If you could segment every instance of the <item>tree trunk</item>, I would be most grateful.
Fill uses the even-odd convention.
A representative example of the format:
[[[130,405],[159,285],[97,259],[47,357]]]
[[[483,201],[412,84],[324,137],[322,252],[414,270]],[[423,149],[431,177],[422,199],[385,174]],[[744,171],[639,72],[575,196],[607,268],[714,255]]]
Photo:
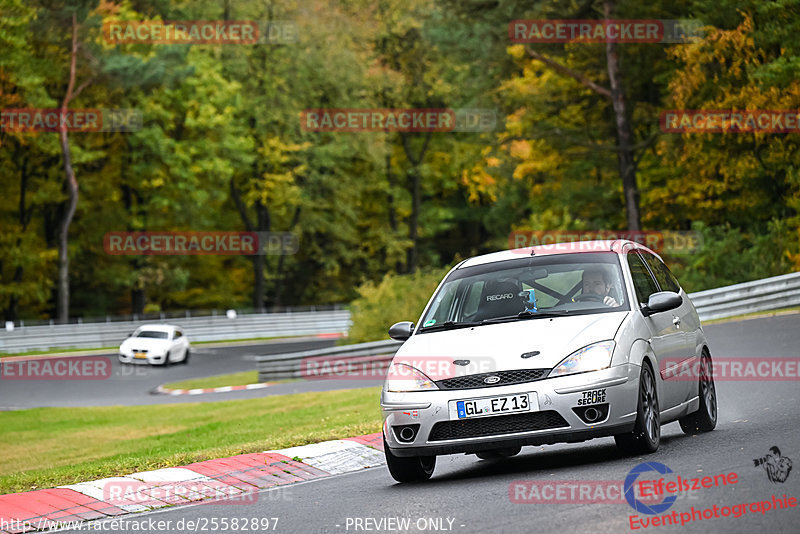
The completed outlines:
[[[418,169],[415,164],[409,173],[410,185],[412,196],[412,208],[409,220],[409,239],[411,242],[411,246],[407,251],[406,273],[415,273],[417,266],[418,232],[418,225],[420,205],[420,177]]]
[[[412,244],[407,253],[406,272],[410,274],[416,271],[418,259],[418,227],[419,215],[421,204],[421,179],[419,167],[427,151],[432,134],[431,132],[427,132],[421,148],[416,156],[414,155],[410,145],[410,136],[406,134],[401,134],[405,154],[411,165],[411,167],[407,174],[407,178],[412,198],[412,208],[409,220],[409,238]]]
[[[78,199],[78,186],[71,160],[71,154],[67,130],[65,126],[60,125],[59,132],[68,197],[67,206],[60,224],[58,247],[57,312],[57,320],[61,323],[67,323],[69,316],[69,267],[68,244],[69,229],[75,213]],[[66,115],[70,101],[76,96],[85,85],[73,94],[76,75],[76,66],[78,47],[77,33],[78,29],[76,14],[72,15],[72,42],[70,58],[70,70],[67,90],[60,109],[62,117]]]
[[[275,289],[274,293],[275,297],[274,301],[276,306],[281,306],[283,280],[282,280],[286,254],[281,253],[279,257],[275,274]],[[301,212],[301,208],[298,206],[295,210],[289,230],[290,232],[294,231],[298,224]]]
[[[262,230],[262,226],[269,228],[269,213],[259,202],[256,206],[257,216],[257,221],[256,225],[253,224],[247,212],[247,208],[235,183],[235,179],[231,178],[229,185],[232,198],[239,214],[245,226],[246,231],[253,232]],[[265,288],[264,279],[265,257],[259,250],[259,253],[250,257],[253,264],[253,282],[252,305],[254,310],[259,313],[264,311],[264,294]]]
[[[625,201],[628,231],[637,231],[641,230],[639,206],[639,195],[638,191],[632,139],[632,131],[627,111],[622,78],[620,73],[620,69],[616,43],[607,39],[606,48],[607,66],[611,91],[612,105],[614,110],[618,141],[618,160]],[[604,0],[604,15],[606,20],[611,20],[614,0]]]

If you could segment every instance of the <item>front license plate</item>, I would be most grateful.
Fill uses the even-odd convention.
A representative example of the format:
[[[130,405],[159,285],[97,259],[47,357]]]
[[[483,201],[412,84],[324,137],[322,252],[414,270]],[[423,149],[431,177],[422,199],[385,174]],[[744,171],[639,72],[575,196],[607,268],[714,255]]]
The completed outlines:
[[[538,400],[536,394],[523,393],[514,395],[492,397],[452,401],[449,404],[451,419],[461,419],[524,412],[533,411],[538,411]]]
[[[146,359],[146,353],[139,352],[135,352],[134,354],[134,358],[137,359]]]

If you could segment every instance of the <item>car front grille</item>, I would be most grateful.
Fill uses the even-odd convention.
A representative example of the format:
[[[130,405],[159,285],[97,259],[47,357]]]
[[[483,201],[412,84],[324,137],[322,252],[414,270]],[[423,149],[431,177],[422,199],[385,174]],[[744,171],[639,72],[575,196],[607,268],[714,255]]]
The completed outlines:
[[[442,441],[456,439],[471,438],[516,433],[565,427],[570,426],[557,411],[541,411],[528,413],[460,420],[444,421],[435,424],[429,436],[429,441]]]
[[[542,379],[546,377],[551,369],[524,369],[520,370],[514,370],[494,372],[455,377],[434,382],[439,389],[446,390],[473,389],[478,388],[495,387],[530,382]],[[496,376],[500,379],[496,383],[488,384],[483,380],[491,376]]]

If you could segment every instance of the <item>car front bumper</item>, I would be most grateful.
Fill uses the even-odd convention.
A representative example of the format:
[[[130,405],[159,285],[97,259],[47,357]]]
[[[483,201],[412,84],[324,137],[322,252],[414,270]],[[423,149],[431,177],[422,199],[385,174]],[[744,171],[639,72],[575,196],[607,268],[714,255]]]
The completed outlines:
[[[632,431],[637,411],[638,385],[641,367],[628,363],[602,370],[505,386],[471,389],[412,392],[382,392],[381,403],[384,418],[383,433],[391,452],[397,456],[420,456],[475,452],[510,447],[580,441]],[[538,399],[538,410],[519,414],[486,416],[464,419],[451,419],[450,403],[455,401],[517,394],[526,393]],[[580,418],[579,413],[588,407],[599,408],[605,416],[590,423]],[[406,425],[416,429],[413,439],[402,441],[398,431]],[[583,404],[587,396],[591,399],[588,404]],[[601,390],[603,399],[597,403]]]
[[[124,363],[137,364],[144,364],[157,365],[163,363],[165,358],[165,354],[152,354],[148,353],[145,359],[139,358],[135,358],[132,353],[128,354],[119,353],[118,357],[120,362]]]

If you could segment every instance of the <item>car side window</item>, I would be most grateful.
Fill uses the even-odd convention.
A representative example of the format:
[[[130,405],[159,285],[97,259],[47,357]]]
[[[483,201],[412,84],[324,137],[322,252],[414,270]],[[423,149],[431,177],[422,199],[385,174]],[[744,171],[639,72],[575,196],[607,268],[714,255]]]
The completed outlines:
[[[677,280],[664,263],[650,253],[642,252],[641,255],[647,263],[656,279],[662,291],[669,291],[678,292],[681,290]]]
[[[648,270],[641,257],[637,252],[633,251],[626,255],[628,264],[630,269],[637,299],[640,304],[646,304],[650,295],[659,291],[655,281]]]
[[[174,339],[178,339],[179,338],[183,335],[181,331],[176,330],[174,335]]]

